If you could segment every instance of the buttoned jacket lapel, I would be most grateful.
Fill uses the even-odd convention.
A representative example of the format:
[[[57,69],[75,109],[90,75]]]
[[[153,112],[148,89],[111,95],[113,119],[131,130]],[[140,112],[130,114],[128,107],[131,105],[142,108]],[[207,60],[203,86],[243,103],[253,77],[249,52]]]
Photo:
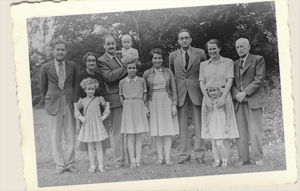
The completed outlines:
[[[252,55],[250,53],[247,58],[241,73],[241,75],[243,75],[247,69],[251,66],[252,63],[254,63],[254,60]]]
[[[107,62],[107,64],[108,62],[110,66],[115,69],[120,68],[120,66],[116,61],[112,59],[105,53],[105,55],[104,56]],[[117,55],[116,55],[118,58],[120,60],[119,56]]]
[[[69,61],[65,61],[65,72],[66,76],[65,77],[65,81],[66,81],[70,74],[72,69],[69,63],[67,62]]]
[[[54,62],[54,60],[53,60],[50,65],[49,70],[49,72],[56,81],[58,82],[58,77]]]
[[[182,70],[186,72],[186,70],[183,62],[182,53],[180,49],[178,51],[177,49],[176,63],[179,65]]]
[[[194,51],[194,49],[192,46],[190,49],[190,57],[188,65],[188,69],[186,70],[189,70],[192,66],[193,65],[198,53]]]

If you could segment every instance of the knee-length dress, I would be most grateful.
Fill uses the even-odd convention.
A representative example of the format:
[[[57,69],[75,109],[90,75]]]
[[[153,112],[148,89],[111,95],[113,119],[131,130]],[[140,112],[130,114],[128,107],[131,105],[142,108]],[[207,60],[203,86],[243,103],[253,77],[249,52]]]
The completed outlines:
[[[172,99],[170,99],[166,90],[166,81],[162,74],[162,71],[157,70],[156,72],[155,70],[155,76],[153,80],[153,92],[152,99],[148,101],[148,105],[150,110],[150,135],[153,136],[171,136],[179,134],[179,127],[177,115],[173,116],[172,115]]]
[[[211,63],[211,60],[206,60],[208,61],[201,62],[200,66],[199,77],[199,81],[204,81],[206,85],[207,86],[208,86],[214,83],[218,85],[220,88],[221,92],[223,92],[227,81],[230,78],[234,78],[233,63],[231,59],[220,56],[220,58],[217,64],[216,65]],[[229,138],[231,139],[240,137],[238,132],[235,115],[232,98],[230,92],[229,92],[226,98],[230,107],[231,111],[230,124]],[[204,128],[201,129],[201,137],[203,138],[207,138],[204,131]],[[205,99],[203,99],[202,104],[202,120],[203,118],[203,110],[205,107]],[[202,126],[203,128],[204,127],[203,120],[202,121]]]
[[[143,99],[143,94],[147,91],[146,87],[146,83],[144,79],[137,76],[133,79],[130,79],[127,77],[121,80],[119,84],[119,95],[124,96],[123,109],[121,125],[121,133],[125,133],[132,134],[148,132],[149,130],[146,111],[145,105]]]
[[[84,142],[97,142],[102,141],[108,138],[108,134],[103,124],[104,123],[100,121],[99,117],[101,116],[100,105],[101,104],[105,104],[106,103],[101,103],[100,98],[101,97],[95,97],[92,100],[86,97],[87,98],[79,99],[78,104],[78,109],[83,108],[84,117],[87,117],[87,123],[82,125],[81,129],[78,136],[78,140]]]

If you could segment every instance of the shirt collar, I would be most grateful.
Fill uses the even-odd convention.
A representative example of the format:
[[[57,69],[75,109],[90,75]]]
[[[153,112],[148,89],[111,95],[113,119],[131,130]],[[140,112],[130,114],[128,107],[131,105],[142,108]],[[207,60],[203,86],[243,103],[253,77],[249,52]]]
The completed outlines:
[[[216,63],[218,64],[226,61],[224,57],[220,56],[220,58],[218,62]],[[210,64],[212,62],[211,58],[207,61],[209,61],[208,64]]]
[[[154,67],[150,68],[150,73],[153,73],[157,71],[157,69],[153,69],[155,68]],[[166,70],[165,69],[162,65],[161,69],[158,70],[158,71],[162,72]]]
[[[56,59],[54,59],[54,63],[57,68],[59,64],[59,63]],[[61,62],[59,62],[62,63],[63,67],[65,66],[65,60]]]
[[[244,60],[242,61],[246,62],[246,60],[249,55],[249,52],[244,58],[240,58],[240,60]]]
[[[158,69],[153,68],[153,69],[156,73],[157,71],[162,72],[163,71],[162,68]]]
[[[186,51],[184,51],[181,47],[180,51],[181,49],[182,54],[185,54],[187,51],[190,56],[191,47],[188,47],[190,48]]]
[[[132,80],[136,82],[138,78],[137,76],[133,79],[128,78],[128,76],[124,79],[128,82],[131,82]]]
[[[116,53],[115,55],[110,55],[110,54],[106,52],[107,56],[111,59],[113,59],[113,57],[116,57]]]

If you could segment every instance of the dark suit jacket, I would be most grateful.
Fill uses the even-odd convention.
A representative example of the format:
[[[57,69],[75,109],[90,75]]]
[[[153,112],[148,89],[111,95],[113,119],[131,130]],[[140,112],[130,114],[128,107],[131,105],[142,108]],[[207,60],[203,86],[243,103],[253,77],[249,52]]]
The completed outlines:
[[[98,67],[101,75],[105,82],[107,93],[108,91],[108,98],[110,102],[110,108],[114,108],[122,106],[120,101],[119,92],[119,81],[125,77],[126,75],[127,77],[127,72],[126,68],[120,66],[116,61],[112,59],[111,59],[106,53],[99,58],[98,59],[99,63]],[[120,61],[121,59],[119,55],[118,55],[117,55]]]
[[[231,89],[231,93],[234,101],[235,110],[238,110],[239,102],[235,99],[237,94],[242,91],[242,87],[246,94],[246,98],[248,102],[251,109],[256,109],[268,106],[267,105],[267,96],[264,89],[265,67],[265,62],[263,57],[258,55],[249,54],[242,70],[242,74],[240,76],[240,70],[239,66],[240,60],[236,60],[234,63],[234,79],[233,84]],[[242,84],[240,83],[242,78]]]
[[[190,58],[189,63],[187,71],[183,63],[182,54],[180,49],[175,51],[170,54],[169,59],[169,66],[175,76],[176,86],[177,86],[178,102],[177,106],[179,107],[183,106],[187,92],[189,95],[194,105],[196,105],[201,106],[202,102],[203,95],[200,89],[199,82],[198,83],[199,75],[200,63],[206,60],[206,56],[204,50],[196,48],[191,47],[190,54]]]
[[[67,101],[68,104],[72,112],[74,112],[74,102],[76,102],[76,98],[74,92],[76,82],[77,78],[76,79],[77,73],[77,69],[74,62],[69,61],[65,61],[65,73],[66,73],[64,86],[64,90],[61,90],[58,85],[58,76],[55,68],[54,61],[50,61],[42,66],[41,73],[41,80],[40,87],[42,95],[45,96],[45,104],[46,112],[51,115],[55,115],[57,113],[61,99],[62,95],[65,94]]]

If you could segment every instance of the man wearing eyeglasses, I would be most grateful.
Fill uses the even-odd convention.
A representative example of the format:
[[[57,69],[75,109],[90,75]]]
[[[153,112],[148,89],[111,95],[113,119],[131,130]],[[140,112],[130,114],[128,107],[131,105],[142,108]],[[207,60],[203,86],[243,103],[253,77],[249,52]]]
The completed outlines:
[[[200,63],[206,60],[206,56],[204,50],[192,47],[191,46],[192,39],[190,31],[186,29],[182,29],[177,34],[178,38],[178,42],[181,48],[171,53],[169,57],[169,68],[174,72],[178,93],[178,101],[177,105],[178,109],[178,117],[180,129],[180,158],[178,162],[180,164],[182,164],[190,161],[191,157],[191,151],[189,133],[188,127],[189,117],[189,110],[193,121],[195,129],[194,144],[194,151],[197,163],[203,163],[204,154],[205,150],[205,143],[201,136],[201,105],[203,96],[198,83]]]

